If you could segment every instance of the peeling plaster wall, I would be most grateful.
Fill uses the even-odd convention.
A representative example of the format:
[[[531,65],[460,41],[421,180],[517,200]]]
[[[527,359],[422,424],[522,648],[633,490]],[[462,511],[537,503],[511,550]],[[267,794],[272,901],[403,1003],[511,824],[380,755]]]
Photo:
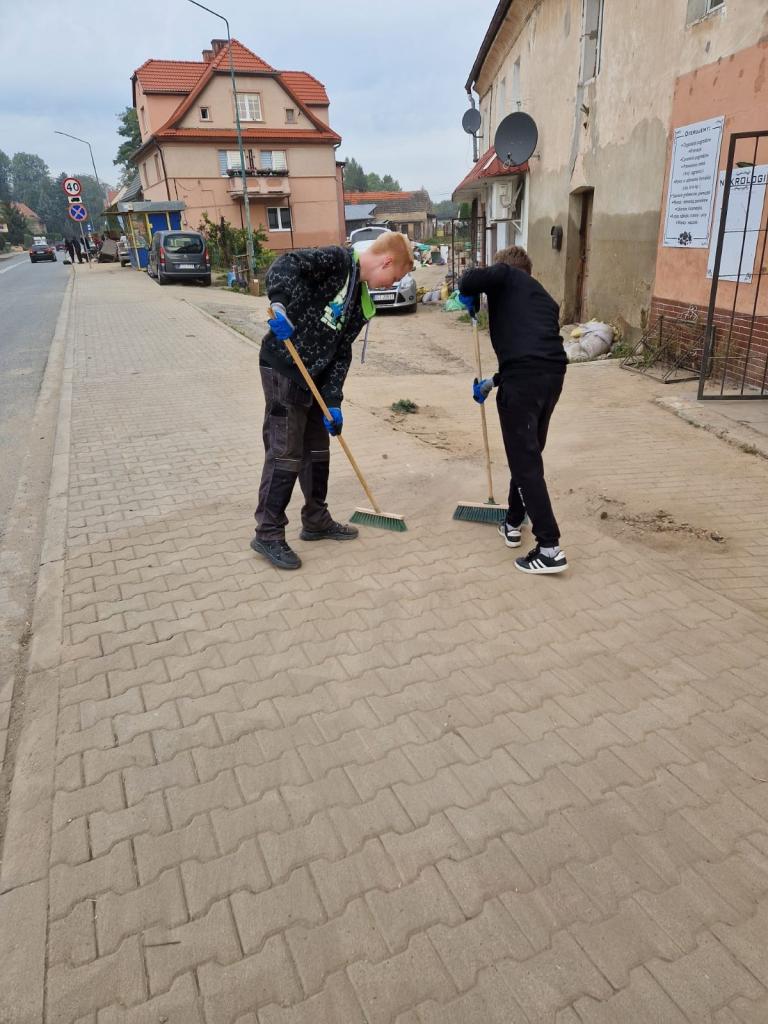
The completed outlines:
[[[603,317],[635,332],[645,322],[652,292],[672,102],[676,77],[752,45],[768,33],[768,11],[765,0],[727,0],[723,10],[687,26],[688,0],[646,0],[638,17],[638,4],[605,0],[599,75],[589,83],[580,86],[582,0],[514,0],[486,58],[476,84],[482,118],[481,151],[492,144],[497,124],[512,110],[511,89],[514,62],[519,60],[521,109],[532,115],[539,127],[539,144],[530,164],[528,246],[537,276],[563,306],[562,315],[568,320],[575,285],[566,276],[567,254],[578,247],[578,223],[569,219],[572,192],[582,188],[594,189],[586,315]],[[563,248],[558,252],[550,247],[550,228],[555,224],[564,228]]]

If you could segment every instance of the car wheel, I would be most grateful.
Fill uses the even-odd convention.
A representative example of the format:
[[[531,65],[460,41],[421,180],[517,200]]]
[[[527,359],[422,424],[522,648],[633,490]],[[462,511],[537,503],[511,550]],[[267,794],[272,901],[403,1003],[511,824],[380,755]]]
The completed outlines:
[[[406,312],[410,314],[416,313],[418,305],[415,301],[414,303],[406,307]]]
[[[211,275],[207,275],[206,277],[201,278],[201,282],[203,286],[207,286],[206,287],[211,285]]]
[[[166,277],[160,269],[158,269],[156,277],[158,284],[162,286],[166,285],[168,283]]]

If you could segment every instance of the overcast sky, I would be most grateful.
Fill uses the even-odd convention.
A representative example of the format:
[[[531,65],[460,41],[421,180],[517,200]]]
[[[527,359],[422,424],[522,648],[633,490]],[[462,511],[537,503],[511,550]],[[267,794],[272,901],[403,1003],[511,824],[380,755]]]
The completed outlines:
[[[367,171],[393,174],[404,189],[426,186],[435,202],[447,197],[471,166],[471,138],[461,130],[461,117],[469,104],[463,87],[498,0],[390,0],[376,4],[366,0],[215,0],[207,4],[229,18],[232,34],[277,69],[309,71],[325,84],[330,98],[331,126],[344,138],[338,154],[343,158],[355,157]],[[55,128],[91,141],[100,179],[113,184],[118,176],[113,161],[119,143],[116,114],[131,103],[131,74],[147,58],[198,60],[212,37],[226,36],[225,24],[184,0],[79,0],[0,0],[0,148],[10,156],[19,150],[39,154],[53,173],[91,172],[88,147],[54,134]]]

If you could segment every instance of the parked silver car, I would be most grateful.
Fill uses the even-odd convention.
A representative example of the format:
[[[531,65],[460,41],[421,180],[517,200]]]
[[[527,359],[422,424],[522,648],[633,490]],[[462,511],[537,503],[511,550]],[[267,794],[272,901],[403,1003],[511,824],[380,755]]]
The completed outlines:
[[[417,298],[417,288],[415,280],[412,274],[408,273],[388,289],[370,289],[371,297],[377,309],[392,308],[403,309],[413,313],[418,309]],[[352,231],[349,238],[350,245],[356,252],[363,252],[372,245],[376,238],[389,229],[376,226],[369,226]]]
[[[154,233],[149,251],[147,272],[150,277],[155,277],[161,286],[172,280],[195,279],[199,280],[205,285],[211,285],[211,267],[210,258],[204,237],[199,232],[175,230],[177,231],[158,231]]]

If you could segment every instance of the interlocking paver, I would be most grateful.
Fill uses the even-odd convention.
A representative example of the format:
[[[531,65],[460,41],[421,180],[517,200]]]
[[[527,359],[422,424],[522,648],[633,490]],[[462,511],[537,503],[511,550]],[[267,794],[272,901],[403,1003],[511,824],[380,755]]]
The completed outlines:
[[[258,350],[199,316],[196,291],[155,290],[145,278],[100,267],[76,280],[71,332],[72,410],[68,457],[70,474],[48,925],[48,1020],[91,1024],[398,1024],[679,1024],[763,1024],[767,997],[765,904],[768,894],[768,692],[764,676],[767,547],[761,535],[768,492],[764,466],[671,418],[645,400],[656,387],[603,362],[570,371],[547,458],[574,568],[551,587],[515,574],[486,526],[452,522],[457,473],[476,479],[477,417],[461,400],[467,331],[448,317],[419,314],[424,331],[458,353],[455,371],[418,375],[425,403],[450,408],[456,474],[428,443],[378,419],[391,383],[380,353],[348,381],[350,423],[362,463],[376,468],[376,491],[401,501],[411,529],[398,537],[366,529],[354,545],[307,545],[303,572],[279,575],[246,548],[259,463]],[[639,535],[616,511],[648,511],[656,502],[674,510],[676,519],[721,529],[723,546],[689,537]],[[354,477],[333,449],[334,507],[350,509],[358,498]],[[265,299],[222,294],[211,302],[262,317]],[[589,461],[570,456],[589,437]],[[397,342],[397,321],[377,325]],[[494,427],[494,460],[504,460]]]

